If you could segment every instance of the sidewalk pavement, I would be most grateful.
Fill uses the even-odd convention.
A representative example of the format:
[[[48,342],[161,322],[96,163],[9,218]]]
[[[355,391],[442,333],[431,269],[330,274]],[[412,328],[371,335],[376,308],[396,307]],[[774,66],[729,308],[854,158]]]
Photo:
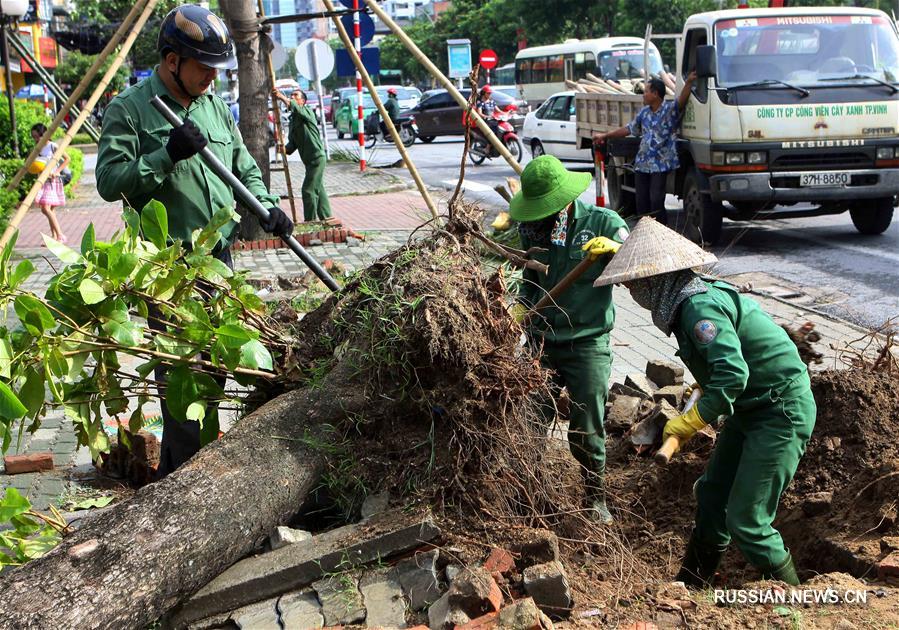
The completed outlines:
[[[411,194],[405,180],[384,170],[370,169],[360,175],[357,164],[346,162],[329,163],[325,171],[325,187],[330,199],[334,215],[343,220],[345,225],[357,231],[376,229],[411,229],[419,225],[427,214],[426,206],[417,194]],[[77,188],[77,197],[56,213],[62,229],[70,244],[77,246],[89,223],[93,223],[97,240],[106,240],[122,227],[122,203],[104,201],[96,191],[96,182],[93,171],[86,170]],[[37,206],[29,210],[20,225],[17,250],[43,247],[42,234],[49,234],[49,225]],[[304,171],[300,162],[289,162],[298,218],[302,222],[302,206],[300,194]],[[282,196],[281,207],[290,215],[290,202],[285,198],[287,190],[283,172],[273,172],[271,191]],[[383,208],[389,208],[392,212],[384,213]]]
[[[330,259],[341,266],[349,273],[365,266],[406,243],[420,222],[422,203],[413,192],[404,191],[334,198],[335,213],[355,229],[366,231],[366,240],[340,244],[327,243],[309,248],[309,252],[320,262]],[[78,474],[91,474],[90,457],[86,449],[77,449],[70,422],[58,411],[44,419],[41,428],[33,435],[25,434],[20,453],[52,451],[57,468],[52,472],[7,476],[0,473],[0,494],[9,486],[15,487],[27,495],[38,510],[57,502],[62,494],[78,486]],[[625,289],[615,288],[617,322],[612,334],[612,382],[622,382],[628,373],[644,373],[647,360],[662,358],[676,361],[674,337],[665,337],[652,323],[647,312],[634,303]],[[817,349],[825,355],[824,363],[812,369],[839,367],[836,351],[844,342],[860,338],[868,331],[813,311],[799,287],[784,287],[783,282],[769,276],[756,274],[750,279],[759,290],[753,296],[777,322],[797,327],[810,320],[822,337]],[[249,270],[251,277],[270,280],[280,276],[304,275],[305,269],[293,253],[286,249],[235,252],[235,268]],[[20,238],[15,256],[30,258],[37,269],[23,288],[42,293],[55,273],[46,258],[48,250],[23,247],[28,240]],[[118,215],[118,204],[91,207],[79,206],[95,223],[100,238],[99,220]],[[329,168],[332,172],[328,187],[340,186],[341,178],[351,176],[347,169]],[[369,176],[379,185],[399,186],[396,177]],[[73,230],[70,234],[75,242],[81,235]],[[74,208],[62,217],[76,216]],[[748,278],[740,277],[739,284],[745,283]],[[102,230],[114,224],[110,220]],[[445,205],[445,195],[440,202]]]

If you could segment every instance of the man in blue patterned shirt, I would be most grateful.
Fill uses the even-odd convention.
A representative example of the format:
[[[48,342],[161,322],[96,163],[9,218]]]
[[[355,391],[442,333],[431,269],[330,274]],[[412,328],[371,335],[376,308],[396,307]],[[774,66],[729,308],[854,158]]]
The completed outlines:
[[[634,162],[636,198],[636,208],[638,215],[651,215],[664,225],[667,221],[667,214],[665,209],[666,181],[669,172],[678,168],[679,164],[675,143],[677,131],[696,76],[695,72],[691,72],[686,79],[684,86],[676,101],[665,101],[666,86],[658,77],[649,81],[643,95],[644,106],[633,120],[626,126],[610,132],[595,134],[593,139],[595,144],[601,144],[610,139],[632,135],[641,137],[640,147]]]

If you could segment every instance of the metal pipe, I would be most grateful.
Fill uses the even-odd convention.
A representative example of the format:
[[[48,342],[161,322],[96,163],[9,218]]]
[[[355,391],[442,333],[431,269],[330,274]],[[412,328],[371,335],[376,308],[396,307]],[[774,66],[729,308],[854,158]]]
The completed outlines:
[[[15,111],[13,87],[9,56],[9,50],[7,40],[6,15],[0,14],[0,42],[0,54],[2,54],[2,62],[5,68],[5,80],[6,84],[13,146],[14,153],[16,157],[20,157]]]
[[[30,53],[26,47],[19,41],[15,38],[10,38],[9,41],[18,54],[28,62],[35,72],[61,102],[64,103],[68,97],[52,76]],[[83,126],[87,132],[95,142],[99,142],[99,132],[86,120]],[[73,104],[70,109],[71,113],[76,117],[80,115],[80,109]]]
[[[211,170],[230,186],[241,203],[247,207],[264,223],[270,219],[270,213],[244,185],[211,151],[208,146],[203,149],[198,153]],[[306,251],[292,235],[278,235],[288,246],[315,274],[331,291],[338,291],[340,287],[321,265]],[[159,97],[154,95],[150,100],[151,105],[174,127],[179,127],[184,123]]]

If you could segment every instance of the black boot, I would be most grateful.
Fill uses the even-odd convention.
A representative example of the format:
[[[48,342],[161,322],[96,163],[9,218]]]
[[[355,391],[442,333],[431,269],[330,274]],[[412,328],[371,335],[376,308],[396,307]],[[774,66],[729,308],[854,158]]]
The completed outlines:
[[[762,575],[763,579],[772,579],[779,580],[791,586],[798,586],[800,583],[792,556],[788,553],[786,560],[778,566],[762,571]]]
[[[691,536],[680,569],[674,581],[681,581],[688,586],[696,588],[704,588],[711,584],[725,550],[701,545],[696,541],[695,536]]]
[[[582,468],[582,476],[584,480],[585,488],[585,507],[588,511],[589,518],[603,525],[608,525],[615,522],[606,504],[605,493],[603,483],[603,475],[590,472],[585,472]]]

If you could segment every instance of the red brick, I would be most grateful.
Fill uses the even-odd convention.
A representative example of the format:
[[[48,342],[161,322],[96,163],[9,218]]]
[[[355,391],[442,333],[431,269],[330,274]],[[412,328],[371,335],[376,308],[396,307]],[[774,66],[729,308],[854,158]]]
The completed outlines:
[[[342,243],[347,241],[348,230],[344,228],[341,228],[339,232],[340,234],[340,241],[338,241]]]
[[[496,626],[498,613],[496,612],[490,612],[463,625],[456,625],[454,630],[487,630]]]
[[[497,572],[503,574],[512,570],[515,565],[514,557],[507,551],[500,548],[493,548],[489,556],[483,565],[485,569],[492,573]]]
[[[334,264],[333,260],[329,258],[330,259],[325,259],[322,263],[322,267],[323,265],[324,269],[329,271],[333,269],[334,268]]]
[[[10,475],[33,472],[53,470],[54,466],[53,461],[52,454],[48,452],[39,452],[20,455],[9,455],[4,457],[4,466],[6,474]]]
[[[490,588],[490,592],[488,596],[488,600],[494,611],[498,611],[502,606],[504,599],[503,595],[496,582],[496,581],[491,578]]]
[[[878,565],[878,577],[881,579],[894,578],[899,577],[899,552],[892,552],[881,561]]]

